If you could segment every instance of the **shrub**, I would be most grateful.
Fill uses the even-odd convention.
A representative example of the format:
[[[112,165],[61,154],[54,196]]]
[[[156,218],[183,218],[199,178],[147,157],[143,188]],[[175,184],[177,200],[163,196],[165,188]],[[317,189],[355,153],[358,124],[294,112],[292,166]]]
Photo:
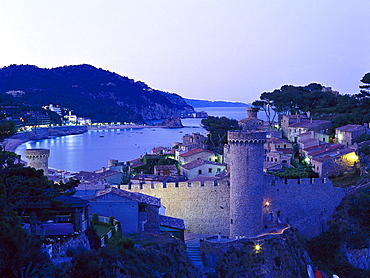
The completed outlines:
[[[115,217],[111,216],[109,218],[108,224],[109,226],[113,226],[114,224],[114,218]]]
[[[125,237],[122,238],[122,239],[117,242],[117,246],[120,248],[125,249],[130,249],[134,247],[134,241],[132,239]]]
[[[96,224],[99,222],[98,218],[98,214],[97,213],[93,213],[92,216],[91,224],[95,225]]]

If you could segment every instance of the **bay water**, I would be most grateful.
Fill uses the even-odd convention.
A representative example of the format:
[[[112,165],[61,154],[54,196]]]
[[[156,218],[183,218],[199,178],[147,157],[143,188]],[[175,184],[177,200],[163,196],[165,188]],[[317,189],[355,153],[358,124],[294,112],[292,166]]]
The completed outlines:
[[[49,167],[54,169],[71,171],[72,172],[97,170],[107,165],[108,159],[115,159],[126,162],[137,158],[146,153],[151,153],[152,148],[159,146],[168,147],[172,146],[176,142],[182,142],[182,136],[196,132],[205,135],[206,131],[200,124],[201,119],[197,118],[182,119],[183,128],[150,128],[90,130],[86,133],[75,135],[71,135],[41,140],[29,141],[17,147],[16,153],[20,154],[25,161],[24,150],[34,148],[43,148],[50,149]],[[205,111],[211,116],[224,116],[238,120],[240,120],[246,117],[246,107],[204,107],[195,109],[198,111]]]

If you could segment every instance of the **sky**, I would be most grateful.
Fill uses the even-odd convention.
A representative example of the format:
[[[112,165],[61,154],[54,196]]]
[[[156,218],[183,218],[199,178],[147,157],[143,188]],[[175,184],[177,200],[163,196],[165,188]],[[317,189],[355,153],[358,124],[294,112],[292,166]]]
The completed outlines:
[[[50,68],[66,65],[89,64],[143,82],[156,89],[176,93],[187,98],[214,100],[239,101],[249,103],[259,98],[261,93],[271,91],[284,85],[305,85],[314,82],[329,86],[343,94],[357,93],[360,80],[365,73],[370,72],[370,26],[369,22],[370,0],[173,0],[0,0],[0,67],[16,64],[29,64],[44,68]]]

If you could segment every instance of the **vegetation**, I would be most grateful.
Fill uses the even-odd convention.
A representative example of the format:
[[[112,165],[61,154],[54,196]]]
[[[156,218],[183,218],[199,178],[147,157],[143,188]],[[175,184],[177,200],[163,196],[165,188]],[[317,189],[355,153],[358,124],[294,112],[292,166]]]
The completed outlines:
[[[361,124],[370,122],[370,95],[369,91],[370,85],[370,73],[368,73],[360,80],[365,84],[360,87],[360,93],[352,95],[342,95],[316,83],[312,83],[306,86],[299,86],[285,85],[271,92],[265,92],[261,94],[260,99],[252,103],[265,112],[271,126],[276,119],[277,113],[284,114],[294,114],[309,111],[314,118],[331,119],[333,126],[333,130],[337,127],[349,124]]]
[[[302,167],[292,168],[288,168],[284,167],[282,172],[267,172],[270,174],[283,178],[297,179],[304,178],[317,178],[319,177],[317,173],[313,171],[312,170],[310,166],[300,166]]]
[[[341,277],[354,278],[370,276],[370,270],[365,270],[359,269],[353,266],[348,262],[344,253],[346,250],[355,249],[368,248],[370,235],[370,222],[369,218],[370,212],[370,185],[346,196],[338,207],[333,219],[329,224],[328,230],[320,235],[308,241],[308,250],[311,257],[318,266],[327,273],[334,273]]]
[[[36,238],[33,234],[29,234],[21,227],[22,217],[28,205],[32,203],[50,201],[52,204],[52,210],[43,210],[39,217],[47,217],[50,213],[54,213],[64,206],[54,198],[59,196],[73,193],[73,189],[77,184],[76,180],[65,184],[63,183],[57,185],[47,179],[43,174],[42,170],[37,170],[28,167],[24,167],[20,162],[20,157],[14,153],[5,151],[0,147],[0,228],[1,232],[0,237],[0,277],[28,277],[32,273],[35,277],[42,274],[45,268],[50,264],[49,259],[41,250],[41,241]],[[0,133],[10,135],[6,130],[13,130],[13,125],[2,125]]]
[[[149,277],[201,277],[197,271],[189,262],[184,250],[185,248],[181,242],[168,235],[159,235],[155,236],[145,235],[134,235],[134,238],[117,234],[109,243],[107,247],[98,250],[82,252],[75,255],[72,260],[71,266],[67,270],[65,269],[62,277]],[[141,244],[143,240],[146,242],[151,242],[156,244]],[[142,246],[134,247],[136,243]]]
[[[96,122],[131,122],[140,123],[147,119],[154,119],[165,118],[183,113],[191,113],[195,110],[183,100],[179,95],[167,93],[152,89],[142,82],[138,82],[123,76],[88,65],[68,66],[50,69],[42,69],[35,66],[25,65],[13,65],[0,69],[0,101],[3,97],[9,105],[27,107],[41,107],[50,103],[71,109],[77,115],[90,118]],[[26,93],[13,99],[4,93],[12,90],[20,90]],[[163,106],[163,112],[159,108]]]
[[[223,153],[223,147],[227,142],[227,132],[230,130],[239,130],[241,129],[238,124],[238,121],[234,119],[229,119],[225,117],[218,117],[210,116],[205,119],[201,119],[201,123],[205,129],[209,132],[207,136],[208,138],[206,144],[209,149],[221,154]]]

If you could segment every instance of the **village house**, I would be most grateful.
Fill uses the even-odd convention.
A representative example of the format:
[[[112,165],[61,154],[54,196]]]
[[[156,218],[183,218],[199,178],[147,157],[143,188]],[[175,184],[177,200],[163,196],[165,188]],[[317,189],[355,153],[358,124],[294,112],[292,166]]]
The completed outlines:
[[[105,185],[114,184],[120,184],[122,179],[122,173],[117,171],[103,169],[102,171],[96,172],[81,171],[73,176],[74,179],[77,179],[81,181],[81,183],[98,184],[107,184]]]
[[[312,170],[319,174],[320,177],[328,177],[332,175],[336,175],[347,172],[353,169],[358,161],[358,157],[353,149],[347,148],[342,149],[338,149],[330,152],[326,152],[322,154],[311,157]]]
[[[26,208],[23,217],[24,223],[23,225],[26,230],[39,236],[42,238],[47,237],[67,236],[72,234],[75,232],[83,232],[87,229],[89,222],[88,215],[89,217],[89,202],[81,198],[69,196],[59,196],[54,199],[64,204],[60,211],[59,209],[57,214],[51,215],[42,221],[41,215],[43,211],[50,210],[55,210],[55,208],[50,201],[45,202],[29,203]]]
[[[338,143],[348,146],[353,144],[359,137],[367,132],[367,128],[365,126],[359,125],[344,125],[346,126],[339,127],[335,129],[335,137]]]
[[[293,142],[297,142],[298,136],[299,135],[310,131],[314,131],[320,133],[328,134],[331,125],[330,121],[321,120],[317,120],[309,119],[311,120],[307,120],[295,123],[288,126],[287,131],[287,137],[289,141]]]
[[[224,165],[220,163],[207,160],[199,159],[198,159],[185,164],[181,165],[181,174],[188,179],[192,179],[199,175],[208,176],[214,176],[222,172],[222,171],[226,169],[226,165]]]
[[[247,118],[245,118],[239,121],[238,123],[240,127],[244,130],[252,130],[261,128],[264,124],[264,121],[260,119],[257,118],[257,115],[259,108],[255,107],[248,107],[246,108],[247,114]]]
[[[150,196],[144,194],[125,191],[114,187],[111,187],[98,191],[95,196],[88,199],[90,203],[90,214],[96,213],[103,216],[112,216],[116,219],[121,222],[122,233],[131,233],[146,232],[159,233],[160,230],[159,225],[159,210],[161,206],[160,199]]]
[[[311,130],[311,131],[299,134],[297,137],[297,141],[299,149],[302,150],[309,147],[316,146],[323,143],[328,143],[329,141],[329,135],[321,133],[316,132]]]
[[[216,162],[220,162],[221,160],[221,156],[216,153],[209,150],[206,150],[198,148],[193,150],[180,154],[176,158],[180,164],[185,164],[191,162],[195,160],[201,160],[199,159]]]
[[[165,216],[165,208],[162,206],[159,198],[136,192],[131,192],[119,189],[115,187],[110,187],[100,191],[93,197],[88,199],[91,207],[90,212],[100,215],[111,216],[120,221],[123,234],[130,233],[151,233],[170,232],[175,236],[182,239],[184,238],[184,232],[185,228],[184,221],[181,219]]]
[[[279,125],[282,131],[284,137],[288,137],[288,127],[293,124],[296,123],[307,120],[307,116],[305,115],[279,115]]]
[[[176,176],[178,175],[178,171],[176,165],[155,165],[154,168],[154,175],[167,176]]]

